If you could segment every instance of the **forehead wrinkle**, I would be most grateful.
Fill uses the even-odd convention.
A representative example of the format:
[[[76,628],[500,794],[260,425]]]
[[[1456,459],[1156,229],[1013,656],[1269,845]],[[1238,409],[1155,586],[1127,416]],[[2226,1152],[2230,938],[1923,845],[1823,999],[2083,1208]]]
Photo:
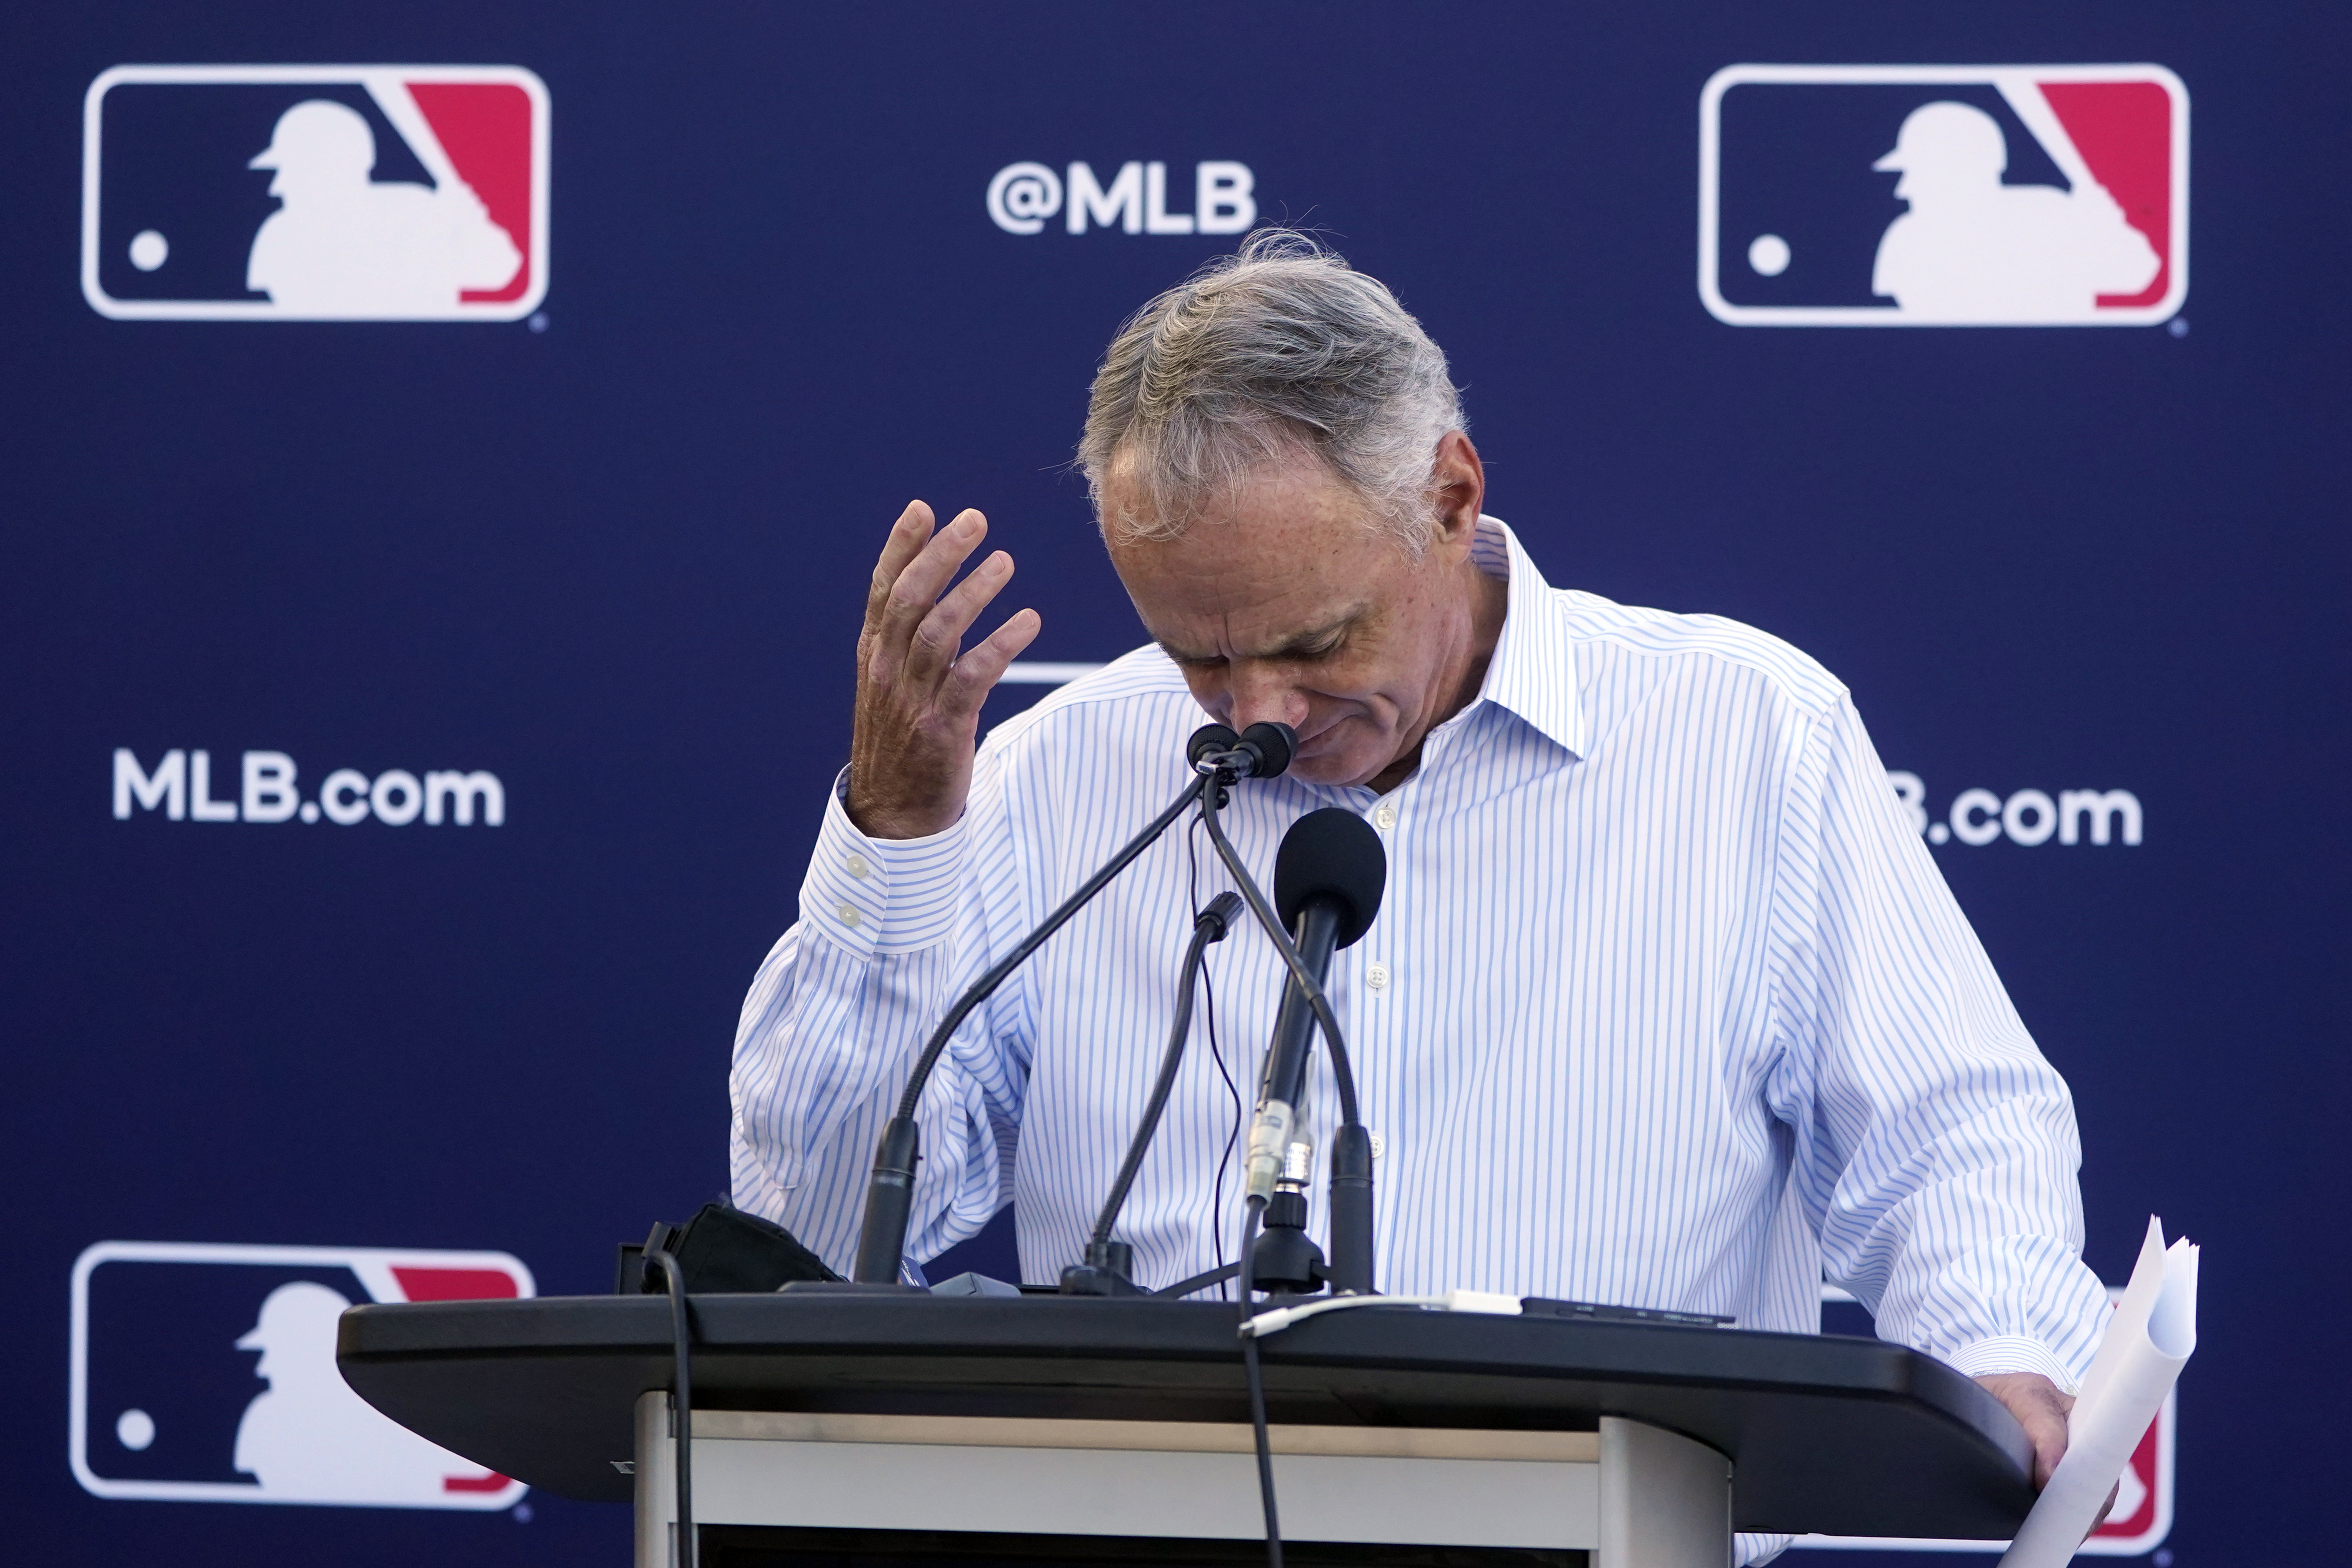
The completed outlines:
[[[1249,659],[1273,659],[1304,657],[1304,648],[1346,632],[1362,621],[1370,612],[1370,606],[1360,601],[1334,618],[1320,625],[1287,635],[1263,651],[1240,651],[1232,657]],[[1196,653],[1177,647],[1167,637],[1157,638],[1163,651],[1177,662],[1196,662],[1229,657],[1225,655]]]

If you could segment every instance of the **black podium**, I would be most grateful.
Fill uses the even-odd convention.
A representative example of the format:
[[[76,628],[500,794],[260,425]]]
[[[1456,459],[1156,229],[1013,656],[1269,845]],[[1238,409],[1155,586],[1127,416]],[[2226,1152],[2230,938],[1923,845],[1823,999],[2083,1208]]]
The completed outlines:
[[[1732,1531],[1997,1539],[2011,1536],[2032,1503],[2027,1438],[2006,1410],[1965,1375],[1927,1356],[1876,1341],[1536,1316],[1502,1317],[1371,1306],[1308,1319],[1262,1342],[1285,1538],[1299,1563],[1595,1563],[1600,1568],[1723,1568]],[[1234,1307],[1141,1300],[782,1294],[692,1298],[696,1521],[710,1567],[785,1561],[1213,1563],[1254,1561],[1262,1527]],[[639,1568],[671,1560],[671,1321],[666,1299],[602,1297],[358,1306],[342,1317],[338,1361],[352,1388],[393,1418],[472,1461],[563,1496],[636,1503]]]

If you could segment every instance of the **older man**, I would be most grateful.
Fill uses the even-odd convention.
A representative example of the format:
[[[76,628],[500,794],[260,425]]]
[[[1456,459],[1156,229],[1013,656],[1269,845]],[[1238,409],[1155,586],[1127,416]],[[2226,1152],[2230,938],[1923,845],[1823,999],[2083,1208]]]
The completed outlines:
[[[1237,789],[1227,820],[1243,854],[1262,868],[1299,814],[1336,803],[1363,813],[1386,840],[1391,876],[1381,918],[1329,975],[1379,1152],[1379,1275],[1384,1289],[1421,1292],[1461,1286],[1725,1314],[1749,1327],[1817,1332],[1824,1274],[1869,1305],[1882,1332],[1977,1374],[2027,1426],[2044,1478],[2065,1446],[2064,1408],[2105,1321],[2104,1289],[2081,1262],[2076,1132],[2066,1088],[2035,1047],[1896,801],[1844,688],[1786,644],[1723,619],[1634,609],[1549,584],[1507,528],[1482,513],[1485,480],[1439,350],[1382,286],[1294,236],[1268,235],[1150,303],[1119,331],[1095,382],[1081,453],[1111,559],[1153,641],[974,742],[982,700],[1040,627],[1025,608],[966,650],[964,637],[1013,572],[1001,551],[953,582],[987,533],[975,510],[940,528],[920,501],[898,520],[873,577],[859,647],[855,738],[801,893],[801,920],[771,952],[744,1005],[733,1073],[735,1196],[841,1264],[852,1249],[870,1152],[919,1043],[951,998],[1175,794],[1196,724],[1285,721],[1301,738],[1289,774]],[[1076,1258],[1145,1097],[1190,916],[1225,885],[1201,847],[1171,834],[967,1022],[925,1094],[911,1251],[931,1257],[1014,1203],[1024,1275],[1048,1280]],[[1267,945],[1244,937],[1215,950],[1212,1052],[1193,1051],[1123,1217],[1142,1280],[1162,1286],[1224,1262],[1242,1224],[1233,1163],[1243,1100],[1282,985]],[[1327,1145],[1334,1100],[1327,1079],[1310,1098]]]

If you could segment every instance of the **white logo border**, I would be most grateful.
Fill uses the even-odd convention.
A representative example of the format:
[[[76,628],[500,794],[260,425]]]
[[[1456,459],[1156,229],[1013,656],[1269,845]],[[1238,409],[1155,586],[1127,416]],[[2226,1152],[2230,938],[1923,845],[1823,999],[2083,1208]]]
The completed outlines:
[[[87,1461],[88,1424],[89,1280],[97,1267],[110,1261],[127,1261],[348,1268],[360,1276],[374,1301],[386,1300],[392,1268],[403,1264],[429,1268],[473,1267],[510,1272],[523,1298],[536,1296],[535,1277],[520,1259],[505,1252],[418,1248],[339,1247],[237,1244],[102,1241],[89,1246],[78,1257],[72,1271],[69,1368],[68,1460],[75,1478],[86,1491],[100,1498],[183,1501],[218,1501],[320,1506],[428,1506],[376,1503],[337,1505],[268,1496],[253,1486],[225,1482],[112,1479],[96,1475]],[[429,1506],[452,1511],[496,1511],[510,1506],[529,1489],[524,1483],[514,1480],[496,1493],[454,1494],[451,1501]]]
[[[80,280],[83,296],[93,310],[110,320],[240,320],[289,321],[330,320],[384,324],[381,317],[323,317],[281,310],[269,302],[236,300],[115,300],[99,282],[99,205],[102,101],[107,91],[120,84],[224,84],[323,83],[364,85],[371,76],[396,73],[402,79],[440,84],[498,84],[521,87],[532,105],[530,249],[531,279],[517,301],[453,307],[449,312],[396,318],[402,322],[510,321],[529,317],[544,300],[549,276],[549,179],[551,135],[551,100],[545,85],[535,73],[520,66],[404,66],[400,65],[210,66],[118,65],[100,73],[86,91],[84,102],[83,183]]]
[[[1998,85],[2003,78],[2025,76],[2040,81],[2113,81],[2122,78],[2152,79],[2166,87],[2171,105],[2169,275],[2166,295],[2154,305],[2114,309],[2074,326],[2158,325],[2175,315],[2185,302],[2189,281],[2188,207],[2189,90],[2179,76],[2162,66],[2146,62],[2134,64],[2020,66],[1828,66],[1734,64],[1714,73],[1702,90],[1699,105],[1698,292],[1710,315],[1732,326],[1932,328],[1951,324],[1906,319],[1894,310],[1874,307],[1784,307],[1732,305],[1721,296],[1717,279],[1720,102],[1730,87],[1748,83],[1902,85],[1906,84]]]

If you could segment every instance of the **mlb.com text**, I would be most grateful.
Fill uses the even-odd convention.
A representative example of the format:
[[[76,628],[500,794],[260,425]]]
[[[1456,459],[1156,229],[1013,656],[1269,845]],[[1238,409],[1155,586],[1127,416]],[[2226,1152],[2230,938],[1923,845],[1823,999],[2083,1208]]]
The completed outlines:
[[[370,819],[397,828],[420,821],[428,826],[500,826],[506,819],[506,797],[501,780],[487,771],[386,769],[372,776],[351,768],[338,768],[325,774],[314,797],[305,797],[298,784],[299,768],[289,754],[274,751],[244,751],[234,780],[215,777],[212,753],[205,750],[169,749],[150,770],[130,748],[117,748],[112,755],[112,816],[125,821],[137,813],[159,812],[170,821],[271,823],[327,821],[348,827]]]
[[[2138,847],[2144,840],[2143,805],[2131,790],[2062,789],[2055,796],[2036,787],[2017,790],[2004,796],[1981,787],[1966,789],[1954,797],[1944,817],[1932,819],[1927,808],[1927,788],[1919,774],[1894,769],[1886,776],[1916,827],[1930,844],[1940,846],[1955,840],[1969,847],[1985,847],[2003,838],[2030,848],[2055,839],[2059,844]]]

